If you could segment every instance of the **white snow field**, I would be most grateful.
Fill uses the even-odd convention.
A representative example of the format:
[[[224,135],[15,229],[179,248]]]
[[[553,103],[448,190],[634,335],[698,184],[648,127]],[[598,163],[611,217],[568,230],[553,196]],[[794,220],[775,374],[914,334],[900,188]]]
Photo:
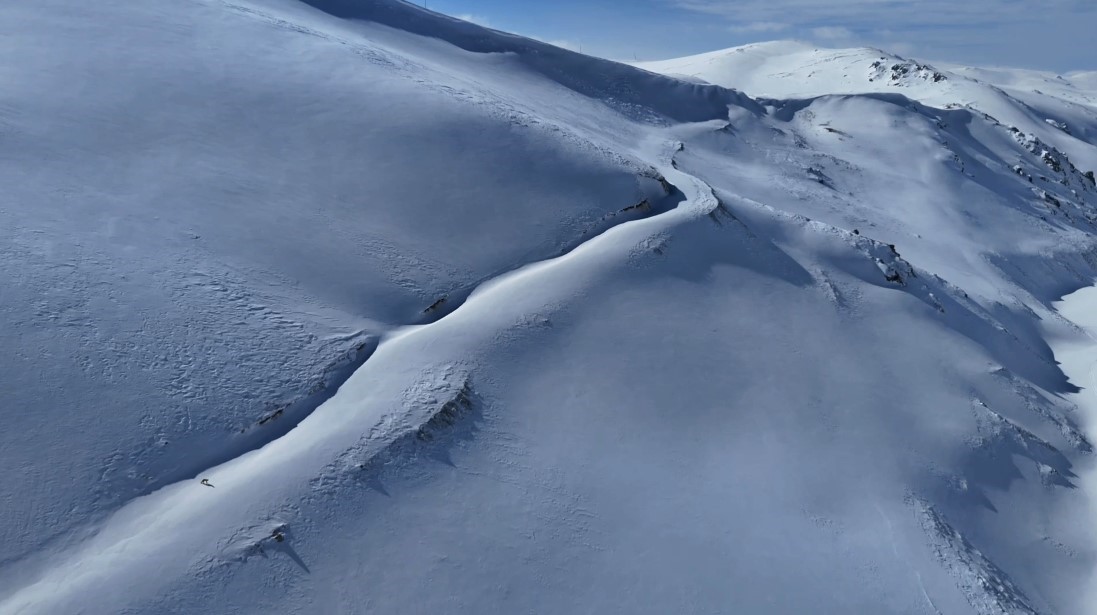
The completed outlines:
[[[1096,73],[1054,74],[1028,70],[975,68],[922,62],[872,48],[826,49],[794,41],[777,41],[739,47],[678,59],[637,64],[643,68],[696,82],[711,83],[739,89],[752,96],[770,98],[807,98],[836,94],[894,93],[942,109],[967,109],[992,116],[996,120],[1017,128],[1067,153],[1075,164],[1089,171],[1097,167],[1097,86]]]
[[[0,3],[0,332],[3,343],[0,520],[0,613],[761,613],[1090,614],[1097,596],[1097,481],[1092,452],[1097,325],[1091,287],[1097,280],[1097,92],[1092,79],[996,69],[935,68],[873,50],[825,51],[780,42],[645,66],[668,77],[473,25],[395,0],[47,0]]]

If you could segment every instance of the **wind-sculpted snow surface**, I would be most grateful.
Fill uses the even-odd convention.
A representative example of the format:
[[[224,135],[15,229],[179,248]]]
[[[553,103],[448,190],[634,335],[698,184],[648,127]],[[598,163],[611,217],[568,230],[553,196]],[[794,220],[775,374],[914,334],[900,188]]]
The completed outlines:
[[[2,460],[16,471],[0,504],[9,532],[0,550],[0,613],[383,612],[1089,613],[1094,595],[1093,477],[1088,416],[1078,411],[1079,372],[1059,369],[1060,337],[1075,331],[1054,302],[1097,278],[1097,187],[1090,184],[1088,110],[1021,123],[992,111],[998,95],[946,104],[910,93],[968,78],[914,61],[877,66],[879,92],[817,92],[788,101],[770,91],[761,103],[719,85],[699,85],[572,53],[388,0],[83,3],[53,1],[0,7],[1,80],[0,172],[9,188],[0,198],[2,340],[15,351],[4,366]],[[1009,93],[1027,109],[1066,109],[1064,97]]]
[[[100,2],[90,6],[51,2],[3,6],[5,84],[0,99],[2,201],[0,219],[5,347],[19,350],[5,366],[5,428],[0,445],[16,464],[0,509],[18,531],[0,544],[0,562],[32,553],[40,539],[163,485],[186,478],[264,440],[305,415],[342,365],[359,365],[362,350],[393,327],[431,319],[430,306],[516,265],[557,254],[605,226],[604,217],[645,201],[656,204],[666,193],[649,167],[582,136],[582,132],[530,111],[501,86],[473,81],[471,74],[498,72],[507,84],[506,58],[462,54],[451,67],[432,66],[430,42],[389,31],[390,45],[307,22],[299,28],[254,9],[213,4]],[[646,215],[637,211],[617,215],[617,222]]]

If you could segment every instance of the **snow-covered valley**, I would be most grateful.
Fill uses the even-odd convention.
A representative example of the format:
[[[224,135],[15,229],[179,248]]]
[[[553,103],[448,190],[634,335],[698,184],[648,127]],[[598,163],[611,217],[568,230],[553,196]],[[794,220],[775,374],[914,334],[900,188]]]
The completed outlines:
[[[10,471],[0,497],[0,613],[575,613],[1090,613],[1097,594],[1097,473],[1092,460],[1094,337],[1092,286],[1097,280],[1097,89],[1088,77],[931,65],[872,50],[821,50],[783,42],[634,67],[465,23],[395,0],[101,0],[0,4],[0,336],[5,348],[0,459]]]

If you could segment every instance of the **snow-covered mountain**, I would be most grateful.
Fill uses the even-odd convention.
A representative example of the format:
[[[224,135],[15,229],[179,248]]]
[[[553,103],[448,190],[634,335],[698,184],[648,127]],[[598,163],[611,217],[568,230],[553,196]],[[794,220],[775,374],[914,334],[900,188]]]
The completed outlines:
[[[637,64],[643,68],[696,82],[712,83],[741,90],[754,97],[788,99],[840,94],[895,93],[940,109],[966,108],[990,115],[996,120],[1034,135],[1070,154],[1076,163],[1089,170],[1097,167],[1097,83],[1092,72],[1061,75],[1028,70],[975,68],[931,63],[906,58],[873,48],[825,49],[794,41],[780,41],[750,45],[677,59]]]
[[[9,471],[0,502],[0,613],[685,612],[798,613],[1088,613],[1096,595],[1091,415],[1093,299],[1083,290],[1097,278],[1097,95],[1091,78],[929,65],[873,50],[829,51],[776,43],[632,68],[456,20],[395,0],[99,0],[0,4],[0,338],[4,345],[0,458]]]

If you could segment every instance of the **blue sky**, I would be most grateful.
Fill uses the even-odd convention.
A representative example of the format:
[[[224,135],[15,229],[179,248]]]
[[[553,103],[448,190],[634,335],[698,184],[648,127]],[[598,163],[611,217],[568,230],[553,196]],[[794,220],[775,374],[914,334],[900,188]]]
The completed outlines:
[[[432,9],[468,18],[496,28],[536,37],[614,59],[662,59],[766,40],[797,39],[834,47],[868,45],[923,59],[985,65],[1001,65],[1062,71],[1097,69],[1097,0],[557,0],[550,2],[514,0],[417,0]]]

